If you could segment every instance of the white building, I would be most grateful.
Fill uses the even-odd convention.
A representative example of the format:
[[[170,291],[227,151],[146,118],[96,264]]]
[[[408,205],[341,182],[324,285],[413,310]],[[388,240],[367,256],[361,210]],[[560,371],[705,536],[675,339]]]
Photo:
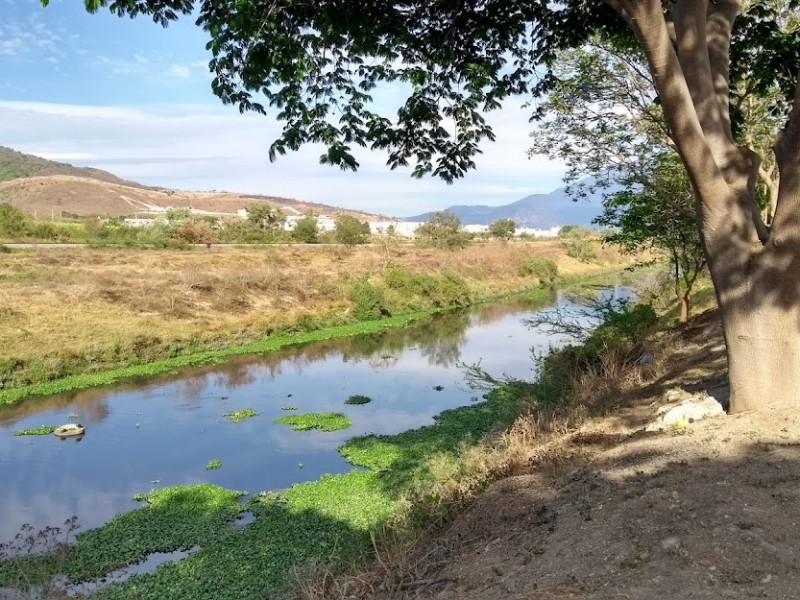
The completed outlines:
[[[392,220],[386,221],[377,221],[369,223],[370,233],[374,235],[378,235],[385,234],[388,229],[392,227],[397,235],[408,238],[413,238],[415,234],[415,230],[423,223],[419,222],[412,222]]]

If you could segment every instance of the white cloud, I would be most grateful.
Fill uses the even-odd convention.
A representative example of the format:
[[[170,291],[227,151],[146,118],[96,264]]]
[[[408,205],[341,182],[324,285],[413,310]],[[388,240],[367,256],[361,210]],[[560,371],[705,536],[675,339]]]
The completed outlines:
[[[180,65],[176,64],[172,64],[169,68],[168,73],[172,76],[185,79],[190,76],[190,70],[188,66]]]
[[[0,101],[0,137],[5,145],[24,151],[106,169],[120,176],[148,184],[187,189],[214,189],[269,194],[331,204],[381,214],[405,216],[458,204],[506,204],[532,193],[549,191],[559,186],[564,167],[543,158],[527,159],[528,129],[526,113],[512,106],[489,116],[497,131],[498,143],[484,145],[484,154],[477,158],[478,169],[450,187],[439,180],[411,180],[408,170],[390,171],[385,165],[385,155],[365,151],[360,154],[361,169],[354,174],[318,164],[321,147],[307,147],[269,164],[267,148],[281,128],[273,119],[250,114],[240,115],[237,110],[219,105],[159,105],[139,108]]]

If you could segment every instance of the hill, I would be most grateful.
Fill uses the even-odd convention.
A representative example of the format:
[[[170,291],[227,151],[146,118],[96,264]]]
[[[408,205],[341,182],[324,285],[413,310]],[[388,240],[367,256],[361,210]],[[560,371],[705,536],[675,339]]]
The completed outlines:
[[[142,188],[146,187],[137,183],[124,180],[108,172],[90,167],[75,167],[69,164],[49,160],[33,155],[22,153],[6,147],[0,146],[0,182],[23,178],[63,175],[84,178],[89,178],[108,183],[113,183]]]
[[[365,220],[373,220],[375,216],[321,204],[274,196],[225,192],[194,192],[147,186],[120,178],[110,172],[88,167],[75,167],[65,163],[55,162],[0,146],[0,203],[5,202],[36,216],[56,217],[66,213],[79,216],[102,216],[106,217],[137,216],[162,213],[168,208],[191,208],[201,213],[232,215],[249,204],[256,202],[266,202],[275,206],[288,207],[300,213],[313,212],[332,215],[347,213]]]
[[[562,187],[546,194],[533,194],[509,204],[498,206],[474,205],[470,206],[462,205],[451,206],[447,210],[457,215],[465,225],[488,225],[499,219],[510,218],[520,227],[547,229],[553,227],[567,225],[579,225],[588,226],[595,217],[601,213],[601,194],[590,195],[584,200],[574,201],[568,196],[566,188]],[[406,218],[405,221],[427,221],[432,213],[426,213]]]

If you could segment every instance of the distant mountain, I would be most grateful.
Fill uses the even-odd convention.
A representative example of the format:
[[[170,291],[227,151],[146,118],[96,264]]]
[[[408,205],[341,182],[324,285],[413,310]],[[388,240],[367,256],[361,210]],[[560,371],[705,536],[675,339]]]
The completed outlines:
[[[588,226],[595,217],[599,215],[602,209],[602,195],[597,193],[575,202],[567,195],[566,188],[562,187],[547,194],[533,194],[509,204],[498,206],[474,205],[459,205],[451,206],[447,210],[457,215],[465,225],[488,225],[499,219],[510,218],[520,227],[546,229],[557,226],[572,225]],[[432,213],[427,213],[405,218],[406,221],[427,221]]]

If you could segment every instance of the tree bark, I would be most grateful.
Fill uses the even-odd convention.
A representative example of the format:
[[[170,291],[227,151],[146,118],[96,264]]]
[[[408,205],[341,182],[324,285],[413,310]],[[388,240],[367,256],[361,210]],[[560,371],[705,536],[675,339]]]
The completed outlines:
[[[619,12],[632,28],[646,56],[673,140],[689,174],[695,192],[698,224],[721,315],[728,357],[731,412],[800,406],[800,82],[796,89],[794,106],[775,150],[780,181],[772,229],[766,228],[755,205],[755,192],[761,159],[748,148],[737,148],[731,139],[727,112],[728,54],[731,27],[742,6],[741,0],[675,0],[673,11],[674,36],[670,32],[661,0],[616,0],[610,5],[625,9]]]

